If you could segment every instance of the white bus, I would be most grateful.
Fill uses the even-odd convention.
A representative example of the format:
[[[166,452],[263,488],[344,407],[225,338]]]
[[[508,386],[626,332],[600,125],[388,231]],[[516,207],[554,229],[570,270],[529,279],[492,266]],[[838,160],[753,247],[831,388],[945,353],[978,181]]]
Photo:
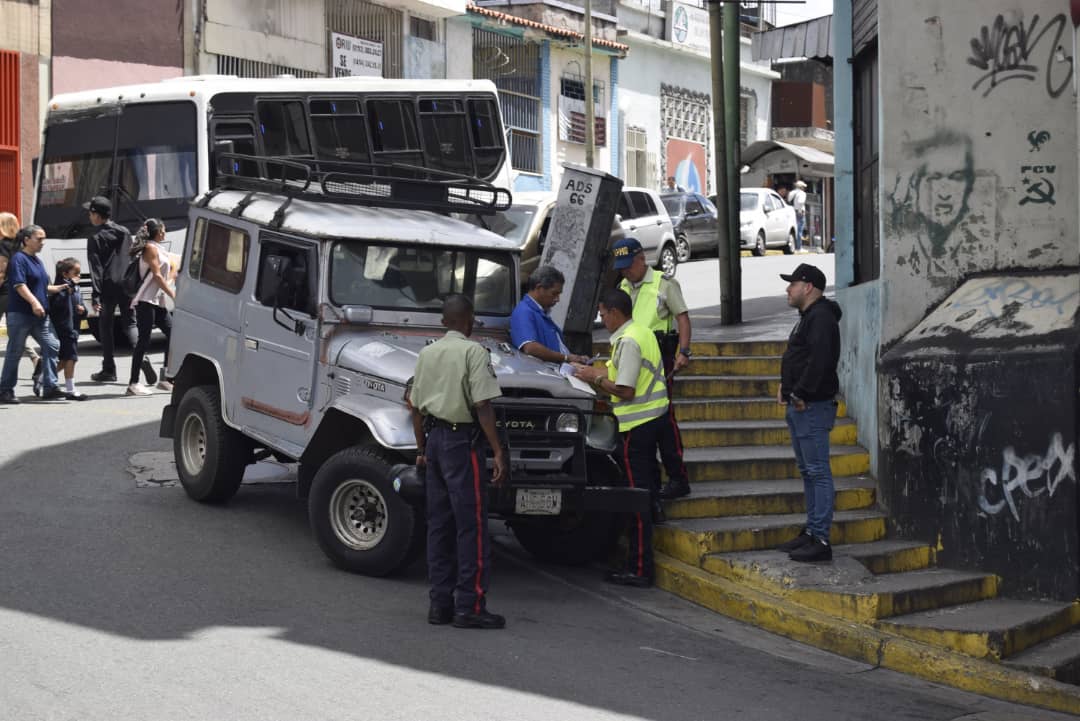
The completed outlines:
[[[114,220],[134,232],[148,216],[164,219],[171,251],[182,254],[190,199],[214,187],[215,152],[300,159],[406,165],[481,179],[501,188],[510,188],[511,180],[503,126],[494,84],[484,80],[393,80],[377,78],[299,79],[241,79],[234,76],[187,76],[152,84],[115,87],[56,96],[48,104],[32,220],[47,231],[43,259],[50,270],[58,259],[72,255],[82,261],[84,295],[91,293],[85,242],[93,230],[83,204],[96,194],[111,198]],[[233,170],[248,175],[238,163]],[[96,318],[89,325],[96,336]]]

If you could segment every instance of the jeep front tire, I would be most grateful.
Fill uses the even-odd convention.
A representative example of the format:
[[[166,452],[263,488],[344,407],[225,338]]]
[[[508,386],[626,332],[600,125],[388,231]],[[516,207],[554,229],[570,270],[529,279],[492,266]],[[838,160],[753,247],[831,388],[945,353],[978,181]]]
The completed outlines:
[[[395,492],[389,475],[394,464],[381,448],[370,446],[348,448],[337,453],[324,462],[313,478],[308,501],[309,522],[318,544],[328,558],[342,570],[373,576],[386,576],[409,565],[423,546],[424,525],[418,512]]]
[[[230,499],[240,486],[250,455],[250,443],[243,435],[226,425],[222,416],[218,390],[213,386],[194,386],[185,392],[178,406],[173,444],[175,461],[180,481],[189,497],[202,503],[221,503]]]

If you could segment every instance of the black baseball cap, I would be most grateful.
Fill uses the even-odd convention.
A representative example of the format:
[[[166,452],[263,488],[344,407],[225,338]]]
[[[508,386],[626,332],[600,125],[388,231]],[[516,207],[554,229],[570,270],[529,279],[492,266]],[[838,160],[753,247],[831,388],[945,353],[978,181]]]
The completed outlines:
[[[796,281],[810,282],[817,289],[824,291],[826,287],[826,278],[824,273],[814,265],[803,263],[798,266],[792,274],[779,274],[782,279],[789,282]]]
[[[101,196],[95,196],[89,201],[83,204],[83,208],[103,216],[107,216],[111,215],[111,203],[108,198]]]

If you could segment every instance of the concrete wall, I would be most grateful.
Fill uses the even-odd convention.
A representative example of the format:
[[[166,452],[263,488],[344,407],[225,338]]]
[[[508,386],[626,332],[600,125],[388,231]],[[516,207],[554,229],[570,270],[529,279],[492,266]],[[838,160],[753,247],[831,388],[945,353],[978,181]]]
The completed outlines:
[[[904,3],[879,3],[879,43],[881,75],[882,259],[882,342],[887,345],[905,334],[968,273],[1004,268],[1048,268],[1079,263],[1080,249],[1077,239],[1077,135],[1071,60],[1071,23],[1060,0],[914,0]]]
[[[69,0],[53,0],[52,36],[53,40],[52,93],[56,94],[117,85],[150,82],[183,75],[184,59],[183,33],[184,5],[173,0],[115,0],[106,5]]]
[[[473,27],[467,16],[457,18],[447,19],[445,23],[446,77],[450,79],[473,79]]]

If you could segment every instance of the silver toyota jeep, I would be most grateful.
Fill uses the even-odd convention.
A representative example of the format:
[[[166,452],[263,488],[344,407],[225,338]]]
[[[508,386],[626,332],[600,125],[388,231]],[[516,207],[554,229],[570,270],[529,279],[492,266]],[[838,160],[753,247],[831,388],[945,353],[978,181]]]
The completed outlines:
[[[509,206],[510,193],[473,179],[388,178],[376,169],[349,169],[326,173],[300,163],[282,161],[278,181],[218,174],[222,187],[194,201],[178,289],[168,370],[175,381],[171,401],[163,413],[160,435],[172,438],[179,476],[189,497],[205,503],[224,503],[238,491],[246,465],[267,456],[298,463],[298,495],[307,499],[311,526],[321,549],[341,569],[375,575],[388,574],[411,562],[424,547],[423,483],[403,465],[413,463],[416,446],[404,393],[420,350],[441,335],[441,301],[453,292],[473,298],[478,322],[473,338],[488,348],[504,396],[494,404],[512,468],[506,485],[490,488],[490,509],[505,518],[522,545],[536,556],[566,562],[583,562],[607,548],[614,513],[648,508],[647,492],[621,487],[619,467],[612,457],[617,437],[614,419],[590,389],[575,387],[553,367],[518,353],[508,343],[509,316],[518,299],[519,258],[514,243],[449,215],[453,212],[491,213]]]

